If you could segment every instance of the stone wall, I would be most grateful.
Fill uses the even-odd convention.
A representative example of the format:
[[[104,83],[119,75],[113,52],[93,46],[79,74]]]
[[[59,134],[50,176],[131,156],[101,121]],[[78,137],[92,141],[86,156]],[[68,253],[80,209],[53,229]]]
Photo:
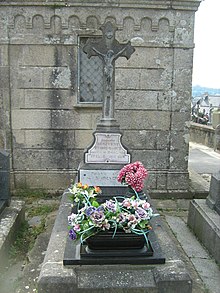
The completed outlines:
[[[191,122],[190,129],[190,141],[202,144],[211,148],[214,148],[215,132],[214,128],[211,126],[204,125],[196,123]]]
[[[77,56],[78,36],[100,35],[99,26],[109,20],[117,24],[118,30],[115,35],[119,42],[133,41],[136,51],[129,60],[118,58],[116,65],[116,117],[124,133],[123,142],[131,151],[134,160],[141,160],[150,171],[149,186],[153,193],[184,192],[188,190],[188,122],[190,118],[190,105],[193,47],[194,15],[200,2],[196,0],[175,1],[141,0],[129,1],[125,0],[99,1],[92,0],[66,1],[7,1],[2,0],[0,4],[0,104],[1,118],[0,147],[11,152],[12,185],[15,189],[24,186],[54,190],[61,190],[67,186],[76,173],[77,168],[83,156],[83,151],[92,140],[92,133],[101,114],[101,104],[77,104]]]

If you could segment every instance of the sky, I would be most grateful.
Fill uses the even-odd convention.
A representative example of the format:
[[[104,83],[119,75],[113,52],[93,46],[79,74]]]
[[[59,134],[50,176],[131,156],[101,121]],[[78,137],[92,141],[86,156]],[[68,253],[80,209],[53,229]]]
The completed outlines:
[[[195,15],[195,24],[194,39],[195,47],[194,51],[193,72],[193,85],[198,85],[206,87],[216,88],[220,89],[220,32],[219,34],[220,26],[220,0],[203,0],[200,5],[198,10]]]

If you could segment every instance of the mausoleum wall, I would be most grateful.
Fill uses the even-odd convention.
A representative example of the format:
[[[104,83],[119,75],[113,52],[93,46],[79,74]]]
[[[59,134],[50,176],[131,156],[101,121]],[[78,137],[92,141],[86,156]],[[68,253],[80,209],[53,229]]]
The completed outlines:
[[[100,36],[99,26],[110,20],[117,25],[116,39],[121,43],[131,41],[136,50],[130,59],[120,58],[116,61],[115,100],[115,116],[123,133],[123,142],[132,153],[132,161],[141,160],[150,172],[148,186],[153,194],[168,194],[188,192],[188,147],[193,49],[194,17],[200,1],[196,0],[175,1],[141,0],[129,1],[125,0],[99,1],[92,0],[70,1],[2,1],[0,3],[0,119],[1,123],[0,138],[0,147],[10,152],[11,160],[12,187],[17,188],[24,186],[57,191],[67,187],[71,179],[76,175],[78,166],[83,157],[83,151],[92,142],[92,134],[101,115],[101,103],[79,103],[77,99],[78,89],[78,36]]]

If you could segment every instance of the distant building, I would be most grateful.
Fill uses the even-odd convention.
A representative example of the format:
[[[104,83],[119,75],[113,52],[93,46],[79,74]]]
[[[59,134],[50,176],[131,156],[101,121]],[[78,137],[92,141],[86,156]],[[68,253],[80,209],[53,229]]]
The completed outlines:
[[[203,95],[198,97],[194,97],[192,100],[192,120],[199,123],[204,124],[211,124],[212,122],[212,111],[216,109],[220,108],[220,95],[209,95],[208,93],[204,93]]]

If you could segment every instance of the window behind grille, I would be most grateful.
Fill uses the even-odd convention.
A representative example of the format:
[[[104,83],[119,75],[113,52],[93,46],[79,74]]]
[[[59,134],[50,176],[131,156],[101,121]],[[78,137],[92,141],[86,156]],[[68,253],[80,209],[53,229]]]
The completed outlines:
[[[83,51],[82,49],[86,43],[89,37],[79,37],[78,42],[78,103],[101,103],[103,98],[103,63],[101,59],[97,56],[93,56],[89,59],[87,55]],[[92,39],[99,41],[101,39],[98,37]]]

